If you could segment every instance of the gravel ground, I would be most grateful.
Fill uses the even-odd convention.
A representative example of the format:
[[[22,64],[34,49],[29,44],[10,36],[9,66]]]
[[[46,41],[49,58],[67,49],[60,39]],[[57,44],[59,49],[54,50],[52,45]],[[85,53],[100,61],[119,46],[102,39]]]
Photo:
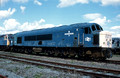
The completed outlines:
[[[58,70],[48,68],[41,66],[28,65],[28,64],[16,62],[6,59],[4,59],[0,58],[0,74],[4,76],[7,76],[9,78],[90,78],[89,76],[85,76],[75,73],[69,73]]]
[[[120,60],[120,55],[113,55],[113,57],[108,60]]]
[[[8,78],[91,78],[90,76],[86,76],[81,74],[73,73],[64,72],[60,70],[56,70],[51,68],[47,68],[42,66],[38,66],[32,65],[27,64],[13,61],[6,59],[4,59],[0,58],[0,74],[6,76],[8,76]],[[87,61],[83,61],[72,59],[73,60],[69,59],[65,59],[53,57],[40,56],[30,55],[25,54],[15,53],[4,52],[0,51],[0,54],[7,54],[23,57],[38,59],[53,61],[63,63],[73,64],[86,66],[95,67],[105,68],[112,69],[120,70],[120,65],[110,64],[102,63]],[[114,55],[113,58],[110,59],[116,60],[120,60],[120,55]]]

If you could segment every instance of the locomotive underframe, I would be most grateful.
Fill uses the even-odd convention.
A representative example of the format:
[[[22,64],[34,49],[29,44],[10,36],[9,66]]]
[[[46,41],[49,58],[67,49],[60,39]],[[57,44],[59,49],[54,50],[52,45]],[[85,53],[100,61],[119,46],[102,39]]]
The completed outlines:
[[[33,53],[38,54],[42,53],[43,54],[47,54],[48,56],[52,56],[67,57],[71,57],[75,58],[76,57],[80,59],[85,59],[90,60],[88,59],[99,60],[106,60],[104,59],[112,57],[111,50],[107,48],[100,48],[96,47],[92,48],[75,47],[65,47],[67,48],[63,47],[34,47],[20,46],[16,46],[8,47],[10,46],[4,47],[6,46],[2,47],[4,46],[0,47],[0,50],[7,50],[15,52],[29,53],[31,54]]]
[[[1,51],[6,51],[10,49],[10,47],[5,45],[1,45],[0,48]]]

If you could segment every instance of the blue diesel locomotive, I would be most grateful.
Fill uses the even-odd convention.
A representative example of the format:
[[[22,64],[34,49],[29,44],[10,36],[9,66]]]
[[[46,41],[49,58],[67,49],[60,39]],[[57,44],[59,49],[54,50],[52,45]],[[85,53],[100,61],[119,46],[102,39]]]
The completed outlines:
[[[111,48],[112,46],[112,38],[110,33],[108,32],[104,32],[101,26],[95,23],[76,23],[78,24],[65,25],[58,27],[49,28],[43,29],[39,29],[30,31],[26,31],[14,34],[13,36],[14,38],[10,45],[12,51],[24,52],[31,53],[33,52],[38,53],[44,53],[50,55],[69,57],[75,57],[92,59],[99,60],[104,60],[107,58],[113,57],[112,56]]]

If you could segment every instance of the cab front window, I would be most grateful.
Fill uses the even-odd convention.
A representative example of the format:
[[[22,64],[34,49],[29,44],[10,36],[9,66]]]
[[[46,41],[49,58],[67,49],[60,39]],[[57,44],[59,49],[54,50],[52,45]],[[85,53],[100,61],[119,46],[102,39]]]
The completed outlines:
[[[97,24],[95,24],[97,29],[98,30],[99,30],[103,31],[102,27]]]
[[[103,32],[103,28],[101,27],[100,28]]]
[[[92,25],[92,31],[95,31],[96,29],[94,25]]]
[[[96,26],[97,30],[100,30],[99,25],[97,23]]]
[[[91,26],[92,31],[103,31],[102,27],[100,26],[101,25],[95,24]]]

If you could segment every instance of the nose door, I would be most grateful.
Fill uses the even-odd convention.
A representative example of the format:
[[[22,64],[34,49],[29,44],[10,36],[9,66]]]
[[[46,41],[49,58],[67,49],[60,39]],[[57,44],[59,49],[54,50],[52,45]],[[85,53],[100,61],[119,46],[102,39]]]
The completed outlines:
[[[83,47],[84,43],[84,29],[80,29],[78,34],[79,40],[79,46],[82,47]]]

